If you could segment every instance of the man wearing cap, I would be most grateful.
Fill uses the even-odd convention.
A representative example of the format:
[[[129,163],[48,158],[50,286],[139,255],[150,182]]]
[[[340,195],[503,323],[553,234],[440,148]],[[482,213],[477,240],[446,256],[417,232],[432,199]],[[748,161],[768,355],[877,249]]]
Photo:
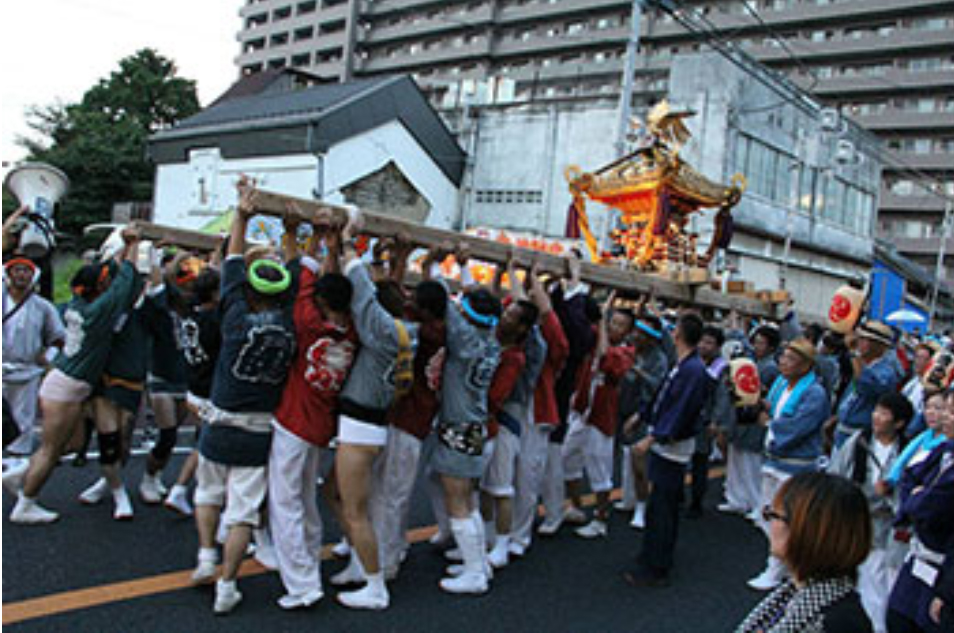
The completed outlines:
[[[782,484],[793,475],[803,472],[817,470],[823,451],[823,426],[830,413],[829,398],[821,381],[813,370],[815,363],[816,348],[807,338],[798,338],[788,344],[779,359],[780,377],[776,379],[762,405],[759,422],[768,428],[765,440],[762,474],[762,505],[770,505]],[[784,580],[783,562],[769,554],[766,569],[748,583],[752,589],[767,591],[777,586]],[[768,534],[769,525],[763,522],[761,526]]]
[[[840,447],[842,443],[856,431],[870,426],[872,413],[879,397],[884,393],[896,389],[901,378],[895,362],[887,352],[894,346],[893,332],[889,326],[876,321],[867,321],[846,336],[845,342],[850,351],[852,379],[839,404],[836,417],[829,421],[829,426],[835,425],[835,446]]]
[[[34,262],[19,255],[4,262],[3,287],[3,399],[10,406],[21,435],[5,449],[11,454],[21,456],[29,455],[33,449],[33,432],[37,415],[38,392],[42,376],[48,363],[46,353],[49,348],[62,346],[65,339],[65,329],[56,308],[34,291],[38,277],[38,269]]]

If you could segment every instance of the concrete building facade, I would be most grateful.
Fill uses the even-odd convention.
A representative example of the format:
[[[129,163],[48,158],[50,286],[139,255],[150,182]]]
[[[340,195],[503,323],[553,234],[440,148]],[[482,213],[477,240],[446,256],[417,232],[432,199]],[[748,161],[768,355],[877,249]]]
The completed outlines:
[[[826,130],[810,110],[789,103],[766,109],[780,100],[777,94],[715,53],[681,56],[673,62],[669,79],[671,105],[676,109],[692,109],[697,115],[685,121],[694,136],[681,152],[684,159],[712,181],[728,183],[736,172],[748,175],[748,187],[734,213],[736,233],[725,263],[758,288],[779,288],[783,277],[805,316],[821,320],[837,287],[850,280],[861,279],[870,271],[874,252],[875,213],[882,167],[874,150],[876,138],[848,122],[857,153],[851,160],[836,160],[837,146],[844,134]],[[612,140],[618,120],[614,106],[566,101],[558,103],[516,104],[477,109],[470,122],[473,169],[470,182],[465,178],[465,202],[462,213],[465,226],[488,226],[563,235],[570,198],[563,172],[570,163],[592,172],[615,158]],[[707,245],[713,231],[714,208],[693,217],[689,227],[700,236],[700,245]],[[588,203],[589,219],[597,234],[605,234],[613,217],[603,205]],[[791,238],[786,258],[785,238]],[[717,75],[718,83],[705,80]]]
[[[618,94],[630,21],[631,2],[616,0],[251,0],[239,10],[243,20],[237,64],[242,74],[283,66],[303,67],[335,81],[357,76],[410,72],[437,106],[453,110],[468,102],[553,102],[576,100],[613,104]],[[895,243],[903,254],[933,270],[941,248],[945,202],[954,199],[954,0],[686,0],[675,3],[719,38],[728,40],[881,137],[886,153],[876,234]],[[635,111],[639,113],[668,92],[668,69],[675,55],[699,51],[705,40],[662,10],[643,11],[634,95]],[[945,276],[954,280],[954,235],[948,234]]]

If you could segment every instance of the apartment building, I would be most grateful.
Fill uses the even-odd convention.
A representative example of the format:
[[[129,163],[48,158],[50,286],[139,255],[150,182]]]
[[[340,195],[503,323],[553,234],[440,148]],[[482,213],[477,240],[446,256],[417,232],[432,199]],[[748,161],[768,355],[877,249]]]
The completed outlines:
[[[330,79],[404,72],[411,72],[436,106],[453,109],[465,102],[536,102],[550,100],[614,101],[618,96],[632,3],[616,0],[251,0],[241,8],[240,54],[235,59],[241,73],[286,66],[300,67]],[[878,235],[896,245],[901,253],[932,270],[941,249],[945,200],[954,199],[954,0],[675,0],[675,4],[713,36],[736,45],[761,62],[780,72],[880,137],[886,152],[877,225]],[[704,48],[706,35],[691,31],[661,9],[643,11],[633,104],[637,113],[667,93],[669,64],[674,56]],[[954,281],[954,237],[947,238],[945,277]]]

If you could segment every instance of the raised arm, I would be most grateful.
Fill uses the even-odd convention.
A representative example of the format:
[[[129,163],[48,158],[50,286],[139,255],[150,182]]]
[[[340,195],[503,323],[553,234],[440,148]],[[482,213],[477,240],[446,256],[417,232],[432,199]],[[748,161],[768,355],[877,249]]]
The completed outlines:
[[[301,255],[298,240],[298,230],[302,220],[303,214],[296,203],[292,201],[286,201],[286,213],[283,218],[283,225],[284,231],[282,237],[282,247],[285,263],[298,259]]]
[[[2,252],[5,254],[16,249],[18,245],[18,240],[14,237],[13,229],[17,222],[21,218],[29,212],[29,207],[24,205],[19,208],[15,211],[3,222],[2,247]]]
[[[245,249],[245,239],[248,221],[254,211],[257,194],[252,181],[243,175],[237,184],[239,198],[236,213],[231,225],[227,256],[244,255]]]
[[[414,246],[408,234],[402,231],[395,238],[389,256],[389,261],[390,265],[389,274],[391,279],[399,284],[403,284],[407,269],[408,258],[413,250]]]

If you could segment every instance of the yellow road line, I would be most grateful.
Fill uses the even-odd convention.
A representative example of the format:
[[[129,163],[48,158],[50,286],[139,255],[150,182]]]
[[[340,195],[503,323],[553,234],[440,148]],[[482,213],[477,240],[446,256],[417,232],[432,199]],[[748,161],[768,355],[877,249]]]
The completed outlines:
[[[57,593],[2,605],[2,624],[7,625],[29,620],[92,607],[179,590],[192,587],[191,570],[184,570],[125,581]],[[411,544],[427,541],[438,530],[434,525],[412,529],[406,534]],[[244,560],[237,576],[246,577],[259,575],[270,571],[253,559]],[[325,545],[322,549],[322,560],[333,559],[332,545]],[[710,479],[724,476],[724,469],[717,468],[710,471]],[[595,505],[595,496],[591,494],[583,497],[584,506]],[[611,499],[615,500],[621,497],[620,488],[611,492]]]

